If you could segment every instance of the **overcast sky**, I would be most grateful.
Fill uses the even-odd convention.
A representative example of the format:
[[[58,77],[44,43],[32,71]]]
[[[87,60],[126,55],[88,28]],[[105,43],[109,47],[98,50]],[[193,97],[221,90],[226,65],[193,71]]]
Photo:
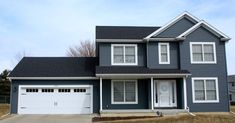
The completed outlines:
[[[134,26],[162,26],[175,17],[184,11],[187,11],[199,18],[204,20],[212,25],[232,38],[226,45],[228,72],[230,74],[235,74],[235,40],[234,42],[235,34],[234,28],[235,26],[235,0],[194,0],[121,0],[64,0],[1,0],[0,3],[0,71],[7,69],[13,69],[17,62],[16,58],[17,54],[25,52],[27,56],[66,56],[66,51],[70,45],[71,46],[79,44],[79,41],[88,39],[93,40],[95,39],[95,25]]]

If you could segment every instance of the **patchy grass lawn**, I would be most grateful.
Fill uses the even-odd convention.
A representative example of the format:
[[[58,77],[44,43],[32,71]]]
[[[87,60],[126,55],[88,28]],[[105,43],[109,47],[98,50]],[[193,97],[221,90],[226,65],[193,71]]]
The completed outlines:
[[[10,107],[10,105],[8,104],[0,104],[0,119],[4,118],[1,116],[3,116],[9,113]]]
[[[235,115],[230,113],[196,113],[195,112],[196,116],[192,116],[188,114],[182,114],[175,116],[168,116],[152,118],[138,119],[123,120],[107,121],[105,122],[104,120],[102,123],[122,123],[235,123]]]

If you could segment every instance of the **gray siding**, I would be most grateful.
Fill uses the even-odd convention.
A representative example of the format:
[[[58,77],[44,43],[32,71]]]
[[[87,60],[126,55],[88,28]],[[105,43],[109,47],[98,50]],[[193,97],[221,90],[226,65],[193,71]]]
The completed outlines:
[[[181,61],[180,65],[181,69],[185,69],[190,71],[192,75],[192,76],[188,77],[187,80],[187,88],[188,106],[190,107],[190,111],[196,112],[199,111],[208,111],[206,112],[213,111],[229,111],[228,100],[228,94],[227,73],[226,63],[225,48],[225,43],[221,41],[214,35],[202,27],[200,27],[192,33],[191,34],[187,36],[186,40],[180,43],[180,57]],[[193,103],[192,100],[192,86],[191,77],[218,77],[219,97],[219,103]],[[191,64],[190,57],[190,42],[215,42],[216,44],[216,48],[217,64]]]
[[[103,109],[149,109],[149,103],[151,98],[149,99],[148,99],[149,97],[148,92],[151,90],[148,90],[148,83],[150,83],[150,81],[146,80],[138,80],[138,104],[111,104],[111,80],[103,80],[102,85],[103,83],[103,89],[102,87],[103,93]]]
[[[16,114],[17,113],[18,105],[18,93],[19,85],[93,85],[93,111],[94,113],[98,113],[99,111],[99,81],[97,80],[14,80],[12,81],[11,102],[11,112],[12,114]]]
[[[194,25],[194,23],[186,18],[184,18],[182,19],[167,29],[158,35],[157,37],[176,37],[178,36]]]
[[[159,59],[158,46],[158,42],[150,42],[146,45],[148,45],[148,59],[147,63],[148,62],[147,66],[150,68],[155,69],[178,69],[179,67],[179,54],[178,56],[179,51],[178,49],[179,47],[178,42],[171,42],[169,43],[170,47],[170,64],[159,64]]]
[[[111,43],[99,43],[99,65],[102,66],[111,66]],[[145,66],[146,64],[146,44],[142,43],[138,43],[137,47],[138,55],[138,66]],[[124,43],[120,43],[118,44],[122,44]],[[132,42],[131,44],[133,44]]]

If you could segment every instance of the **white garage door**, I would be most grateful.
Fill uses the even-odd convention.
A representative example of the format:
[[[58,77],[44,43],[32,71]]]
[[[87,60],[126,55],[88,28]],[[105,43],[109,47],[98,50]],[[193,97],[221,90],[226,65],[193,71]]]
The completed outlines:
[[[18,110],[18,114],[88,114],[92,113],[92,86],[90,85],[76,85],[72,86],[52,85],[46,85],[48,86],[43,85],[39,86],[40,85],[34,86],[36,85],[20,85],[19,88]]]

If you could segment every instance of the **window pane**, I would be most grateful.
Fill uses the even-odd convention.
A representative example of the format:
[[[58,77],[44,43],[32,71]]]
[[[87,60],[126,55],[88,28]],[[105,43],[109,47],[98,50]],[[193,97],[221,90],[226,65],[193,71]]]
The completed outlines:
[[[114,63],[124,63],[124,56],[122,55],[114,55]]]
[[[197,90],[204,90],[204,81],[202,80],[194,80],[194,89]]]
[[[135,55],[135,47],[133,46],[126,46],[125,49],[125,54],[128,55]]]
[[[215,80],[206,80],[206,89],[209,90],[216,90]]]
[[[203,57],[202,53],[193,53],[193,61],[203,61]]]
[[[126,55],[125,58],[125,63],[135,63],[135,55]]]
[[[128,102],[135,102],[136,100],[135,101],[136,95],[135,96],[136,91],[136,87],[135,89],[136,84],[135,86],[136,83],[135,82],[127,81],[125,83],[125,101]]]
[[[123,46],[114,46],[114,55],[123,55]]]
[[[204,60],[207,61],[214,61],[214,54],[212,53],[204,53]]]
[[[199,90],[201,91],[198,90],[196,91],[195,92],[195,100],[205,100],[205,94],[204,90]]]
[[[161,53],[167,53],[167,45],[160,45],[161,49]]]
[[[211,44],[204,44],[204,53],[213,53],[213,45]]]
[[[200,44],[194,44],[193,43],[192,48],[193,53],[202,53],[202,45]]]
[[[123,102],[124,100],[124,82],[113,82],[113,92],[114,90],[113,94],[114,98],[113,96],[114,100],[113,98],[114,102]]]
[[[163,53],[162,55],[161,53],[161,62],[167,62],[168,61],[167,54]]]
[[[216,90],[208,90],[206,91],[207,93],[207,100],[216,100]]]

